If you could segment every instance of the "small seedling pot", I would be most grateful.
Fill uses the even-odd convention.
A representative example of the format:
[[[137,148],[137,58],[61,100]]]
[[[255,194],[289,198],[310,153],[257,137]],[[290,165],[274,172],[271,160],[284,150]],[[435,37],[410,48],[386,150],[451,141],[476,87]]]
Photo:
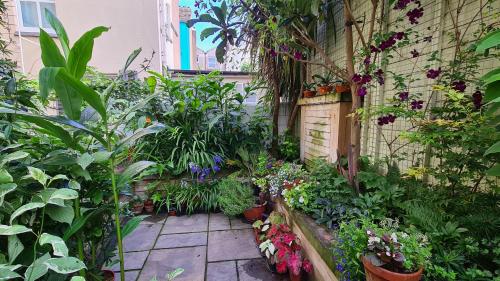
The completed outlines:
[[[153,213],[154,211],[154,204],[152,200],[149,199],[144,202],[144,208],[147,213]]]
[[[333,91],[333,86],[319,86],[318,89],[318,94],[321,95],[325,95]]]
[[[315,96],[316,95],[316,91],[309,90],[305,90],[304,92],[303,90],[303,97],[306,98],[311,98]]]
[[[336,87],[335,90],[338,93],[343,93],[348,92],[350,91],[350,87],[349,84],[338,84],[334,87]]]
[[[140,204],[134,204],[133,207],[133,213],[136,215],[142,214],[144,208],[144,204],[142,203]]]

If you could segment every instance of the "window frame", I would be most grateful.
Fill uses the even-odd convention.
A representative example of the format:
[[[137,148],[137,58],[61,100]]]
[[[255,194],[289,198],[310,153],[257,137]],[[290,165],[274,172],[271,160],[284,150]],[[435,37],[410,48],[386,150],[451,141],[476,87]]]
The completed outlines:
[[[217,67],[217,60],[215,56],[207,56],[207,68],[210,69],[216,69]],[[211,58],[213,61],[213,66],[210,65]]]
[[[40,4],[42,3],[53,4],[55,10],[55,0],[16,0],[16,5],[18,13],[19,25],[19,31],[21,32],[34,33],[39,34],[40,27],[41,28],[45,30],[45,31],[51,35],[55,36],[56,34],[55,30],[51,27],[43,27],[43,23],[41,7]],[[21,6],[21,2],[34,2],[36,5],[37,14],[38,18],[38,26],[36,27],[28,27],[24,26],[24,21]]]

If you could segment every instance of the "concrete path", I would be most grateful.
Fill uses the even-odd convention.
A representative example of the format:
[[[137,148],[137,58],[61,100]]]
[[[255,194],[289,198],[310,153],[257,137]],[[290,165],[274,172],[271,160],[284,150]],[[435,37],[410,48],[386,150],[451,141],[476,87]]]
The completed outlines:
[[[124,240],[126,281],[150,281],[154,276],[159,281],[165,281],[167,273],[177,268],[183,268],[184,272],[174,281],[284,281],[289,279],[285,276],[272,274],[268,269],[264,260],[261,256],[255,242],[251,225],[243,222],[239,219],[231,219],[220,213],[213,214],[198,214],[190,216],[173,217],[153,216],[143,221],[137,229]],[[112,268],[116,273],[116,280],[119,280],[119,265],[115,264]]]

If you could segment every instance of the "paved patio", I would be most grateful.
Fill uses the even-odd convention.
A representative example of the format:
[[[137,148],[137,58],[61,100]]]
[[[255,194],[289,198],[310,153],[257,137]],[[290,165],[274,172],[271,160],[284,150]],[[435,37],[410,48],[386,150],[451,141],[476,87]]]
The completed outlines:
[[[183,274],[174,281],[284,281],[289,279],[284,276],[273,275],[268,269],[255,243],[252,229],[250,224],[245,223],[239,219],[231,219],[220,213],[212,214],[198,214],[190,216],[173,217],[153,216],[143,221],[137,229],[124,240],[126,281],[149,281],[156,276],[159,281],[164,281],[167,273],[179,267],[184,269]],[[115,264],[112,268],[115,273],[119,271],[119,265]],[[119,281],[119,272],[115,278]]]

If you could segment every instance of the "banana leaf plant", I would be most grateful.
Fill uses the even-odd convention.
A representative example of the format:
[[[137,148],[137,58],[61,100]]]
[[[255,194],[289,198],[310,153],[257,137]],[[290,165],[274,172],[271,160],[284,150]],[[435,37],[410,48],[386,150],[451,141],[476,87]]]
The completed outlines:
[[[52,27],[57,33],[62,51],[50,35],[40,28],[40,45],[42,53],[42,61],[44,66],[39,72],[40,95],[42,99],[47,99],[52,92],[61,103],[65,116],[51,116],[40,114],[35,114],[25,110],[21,110],[12,105],[5,103],[0,108],[0,113],[12,115],[31,124],[39,131],[61,140],[67,148],[77,151],[83,155],[88,151],[86,158],[81,161],[106,163],[108,173],[110,178],[114,204],[114,216],[120,264],[120,279],[124,281],[124,263],[122,239],[136,227],[142,218],[137,217],[129,221],[122,229],[120,221],[120,211],[119,192],[126,184],[155,163],[148,161],[141,161],[130,164],[121,174],[116,173],[118,165],[124,164],[120,154],[142,137],[159,132],[166,127],[159,123],[153,123],[146,127],[140,128],[132,132],[125,132],[124,128],[133,115],[154,98],[154,81],[151,85],[152,95],[117,115],[109,114],[114,100],[109,96],[116,82],[111,83],[105,91],[98,93],[81,81],[86,71],[88,63],[92,56],[94,40],[109,29],[102,26],[94,28],[84,34],[71,46],[66,32],[62,24],[50,11],[46,10],[46,16]],[[30,231],[26,227],[10,226],[2,226],[0,235],[8,235]],[[125,73],[132,62],[138,55],[141,50],[135,50],[127,60],[121,73]],[[50,257],[43,256],[34,261],[40,264],[46,265],[51,269],[57,265],[50,267],[47,261]],[[90,119],[82,115],[82,109],[86,106],[85,111],[94,113]],[[78,260],[70,260],[78,271],[86,267],[82,264],[77,268]],[[20,210],[42,208],[42,202]],[[87,136],[89,140],[84,146],[80,140],[82,135]],[[6,267],[10,274],[15,273],[16,267]],[[76,191],[72,193],[71,199],[79,195]],[[31,278],[34,273],[30,273],[28,280],[36,280]],[[62,269],[67,265],[58,264]],[[59,239],[54,244],[61,245]],[[43,173],[37,171],[37,175]]]
[[[497,131],[498,134],[498,126],[500,119],[499,108],[500,110],[500,67],[498,67],[483,75],[481,79],[486,87],[485,98],[487,108],[492,124],[496,125]],[[497,29],[487,34],[486,36],[477,43],[476,50],[477,53],[483,53],[487,56],[490,49],[497,48],[500,46],[500,30]],[[500,155],[500,142],[496,142],[485,152],[484,156],[492,154]],[[494,166],[487,170],[486,175],[500,177],[500,163],[497,162]]]

